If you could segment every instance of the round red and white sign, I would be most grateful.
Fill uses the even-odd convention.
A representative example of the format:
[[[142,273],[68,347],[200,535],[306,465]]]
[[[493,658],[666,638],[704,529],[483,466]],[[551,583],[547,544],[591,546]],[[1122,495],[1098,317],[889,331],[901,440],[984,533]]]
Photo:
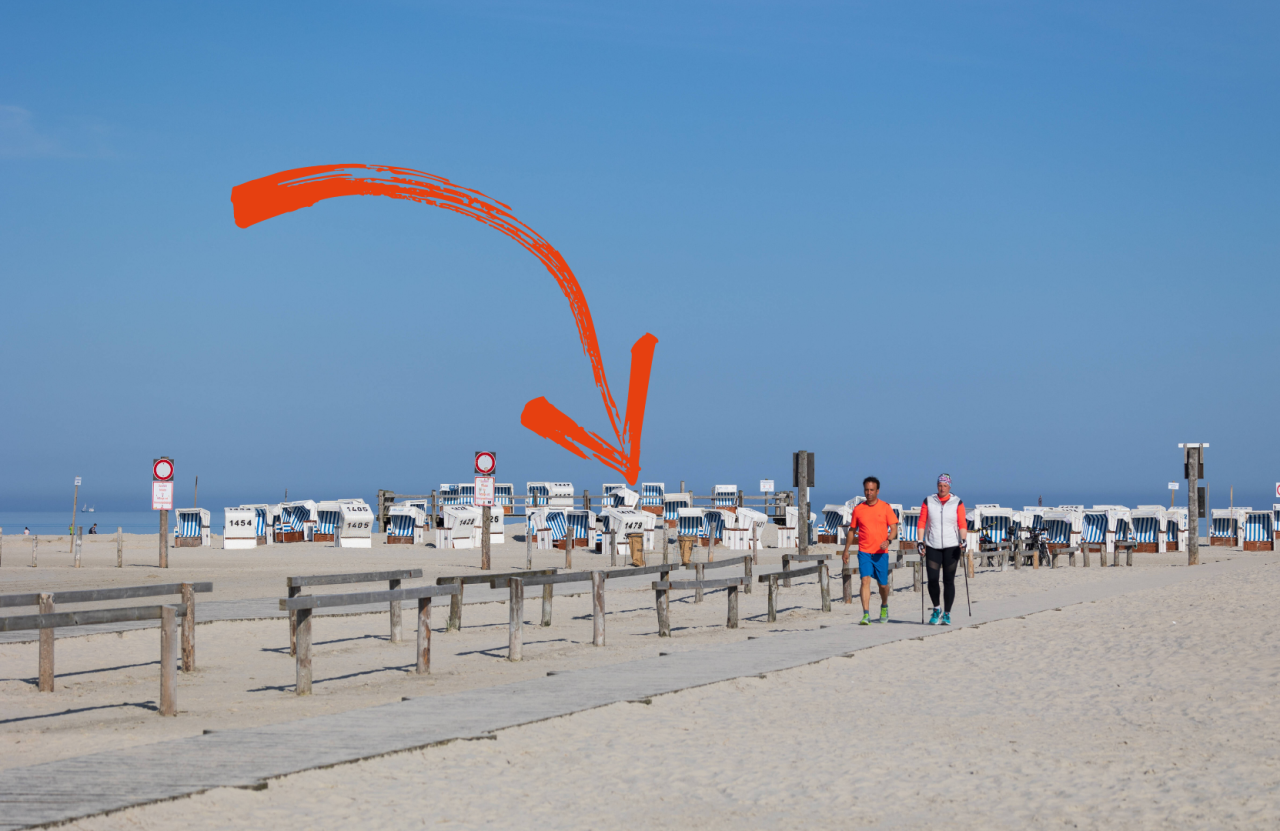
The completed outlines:
[[[174,467],[172,461],[165,459],[158,459],[153,464],[153,478],[158,481],[169,481],[173,478],[174,472]]]
[[[492,475],[496,469],[496,456],[493,452],[482,451],[475,454],[475,470],[477,474],[485,476]]]

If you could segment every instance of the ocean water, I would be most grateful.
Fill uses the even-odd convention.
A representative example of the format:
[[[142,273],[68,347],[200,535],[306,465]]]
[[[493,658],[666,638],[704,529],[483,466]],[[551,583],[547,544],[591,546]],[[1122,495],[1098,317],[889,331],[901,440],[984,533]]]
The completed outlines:
[[[126,533],[159,533],[159,511],[116,512],[112,511],[76,512],[75,525],[83,526],[85,533],[96,523],[99,534],[114,534],[119,527]],[[66,535],[71,524],[71,512],[0,512],[0,527],[5,535],[22,534],[24,528],[29,528],[31,533],[43,536],[54,535]],[[211,512],[215,533],[220,531],[221,511]],[[175,518],[174,512],[170,511],[170,530],[172,530]]]

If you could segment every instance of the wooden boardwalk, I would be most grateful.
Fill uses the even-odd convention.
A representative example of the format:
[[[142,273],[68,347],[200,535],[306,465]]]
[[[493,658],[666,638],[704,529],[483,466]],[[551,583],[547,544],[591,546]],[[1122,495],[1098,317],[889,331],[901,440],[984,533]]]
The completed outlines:
[[[893,641],[944,634],[969,625],[1033,613],[1234,570],[1260,567],[1262,559],[1227,561],[1193,567],[1133,570],[1099,583],[1032,594],[976,605],[971,620],[958,605],[957,625],[948,629],[905,623],[860,627],[855,624],[834,624],[822,629],[763,635],[753,640],[709,647],[443,696],[426,696],[392,704],[249,729],[227,731],[0,771],[0,831],[57,822],[227,786],[243,787],[299,771],[401,751],[568,714],[621,701],[634,700],[740,677],[784,670]],[[654,649],[679,647],[679,642],[654,638]]]

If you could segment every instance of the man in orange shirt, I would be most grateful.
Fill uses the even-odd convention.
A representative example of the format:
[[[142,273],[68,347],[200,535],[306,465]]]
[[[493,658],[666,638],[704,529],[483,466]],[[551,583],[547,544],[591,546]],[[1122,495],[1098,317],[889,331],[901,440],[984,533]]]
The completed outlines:
[[[889,573],[888,552],[890,544],[897,537],[898,519],[892,508],[878,498],[880,482],[876,477],[870,476],[863,480],[866,501],[857,505],[854,509],[842,556],[847,563],[850,545],[855,535],[858,541],[858,559],[861,578],[861,597],[864,613],[860,625],[870,625],[870,586],[873,578],[878,582],[881,600],[880,622],[888,623]]]

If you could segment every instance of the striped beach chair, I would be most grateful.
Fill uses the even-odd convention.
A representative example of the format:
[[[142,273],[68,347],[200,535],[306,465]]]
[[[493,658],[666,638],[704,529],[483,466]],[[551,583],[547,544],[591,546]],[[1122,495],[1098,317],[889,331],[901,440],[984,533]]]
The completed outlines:
[[[602,492],[603,497],[607,498],[617,491],[627,487],[625,483],[606,483],[602,485]]]
[[[713,540],[720,542],[724,540],[726,528],[736,527],[736,519],[733,512],[729,510],[725,508],[718,508],[707,509],[704,513],[704,526],[703,541],[705,545],[711,545]]]
[[[1138,553],[1163,553],[1165,549],[1165,540],[1162,532],[1165,512],[1161,506],[1140,505],[1131,512],[1130,516],[1133,531],[1132,536],[1135,546],[1134,551]]]
[[[1273,504],[1272,512],[1273,516],[1273,530],[1275,537],[1280,538],[1280,504]]]
[[[566,519],[566,537],[570,536],[570,530],[575,547],[595,547],[597,534],[596,530],[597,518],[593,512],[583,509],[576,509],[563,512]]]
[[[256,522],[255,512],[253,508],[243,507],[226,507],[224,511],[223,542],[223,549],[244,549],[257,547],[258,543],[255,526]]]
[[[1164,510],[1164,524],[1166,543],[1166,551],[1187,551],[1188,537],[1190,525],[1188,509],[1184,507],[1175,507]]]
[[[1225,509],[1211,509],[1210,546],[1216,546],[1237,547],[1242,545],[1243,522],[1248,508],[1229,508]]]
[[[688,493],[675,493],[673,494],[665,494],[663,503],[664,509],[663,518],[668,528],[678,528],[679,509],[692,507],[692,495]]]
[[[905,508],[900,515],[899,530],[899,539],[905,543],[916,544],[919,540],[919,530],[918,526],[920,513],[920,508]]]
[[[1022,513],[1022,527],[1026,529],[1042,529],[1044,526],[1043,514],[1046,509],[1040,506],[1024,506]]]
[[[459,484],[445,484],[441,483],[439,491],[439,498],[441,506],[454,506],[464,504],[461,499],[461,493]]]
[[[316,511],[317,521],[315,532],[313,536],[313,541],[326,542],[334,542],[338,524],[340,520],[340,504],[335,501],[323,501],[318,503]]]
[[[677,508],[677,536],[686,536],[705,537],[706,533],[705,528],[704,513],[706,509],[682,506]]]
[[[505,484],[495,484],[495,506],[500,506],[504,515],[512,515],[514,508],[514,483],[507,483]]]
[[[1083,532],[1083,543],[1102,546],[1104,550],[1110,551],[1113,538],[1110,534],[1113,530],[1109,513],[1106,509],[1084,511],[1082,516]]]
[[[664,483],[648,482],[641,484],[641,493],[640,507],[654,513],[661,514],[664,505],[665,489]]]
[[[738,499],[738,489],[736,485],[728,484],[730,485],[715,485],[713,489],[713,506],[718,508],[723,507],[736,507]]]
[[[197,547],[210,545],[210,513],[207,509],[191,508],[181,508],[176,510],[175,547]]]
[[[1014,511],[1010,508],[995,506],[983,506],[981,519],[980,531],[993,545],[1010,541],[1013,528],[1013,519]]]
[[[1243,541],[1243,547],[1245,551],[1270,551],[1274,549],[1273,522],[1273,515],[1271,510],[1258,510],[1246,509],[1244,518]]]
[[[852,511],[847,504],[828,504],[823,507],[821,515],[818,521],[817,540],[819,544],[831,544],[844,545],[852,515]]]
[[[392,505],[389,511],[386,543],[391,544],[422,544],[425,540],[424,535],[427,522],[427,515],[421,508],[409,503],[398,503]]]
[[[1077,523],[1081,521],[1081,515],[1071,511],[1065,511],[1054,509],[1050,509],[1043,512],[1042,521],[1045,532],[1045,542],[1051,546],[1069,546],[1073,541],[1073,536],[1078,536]]]

